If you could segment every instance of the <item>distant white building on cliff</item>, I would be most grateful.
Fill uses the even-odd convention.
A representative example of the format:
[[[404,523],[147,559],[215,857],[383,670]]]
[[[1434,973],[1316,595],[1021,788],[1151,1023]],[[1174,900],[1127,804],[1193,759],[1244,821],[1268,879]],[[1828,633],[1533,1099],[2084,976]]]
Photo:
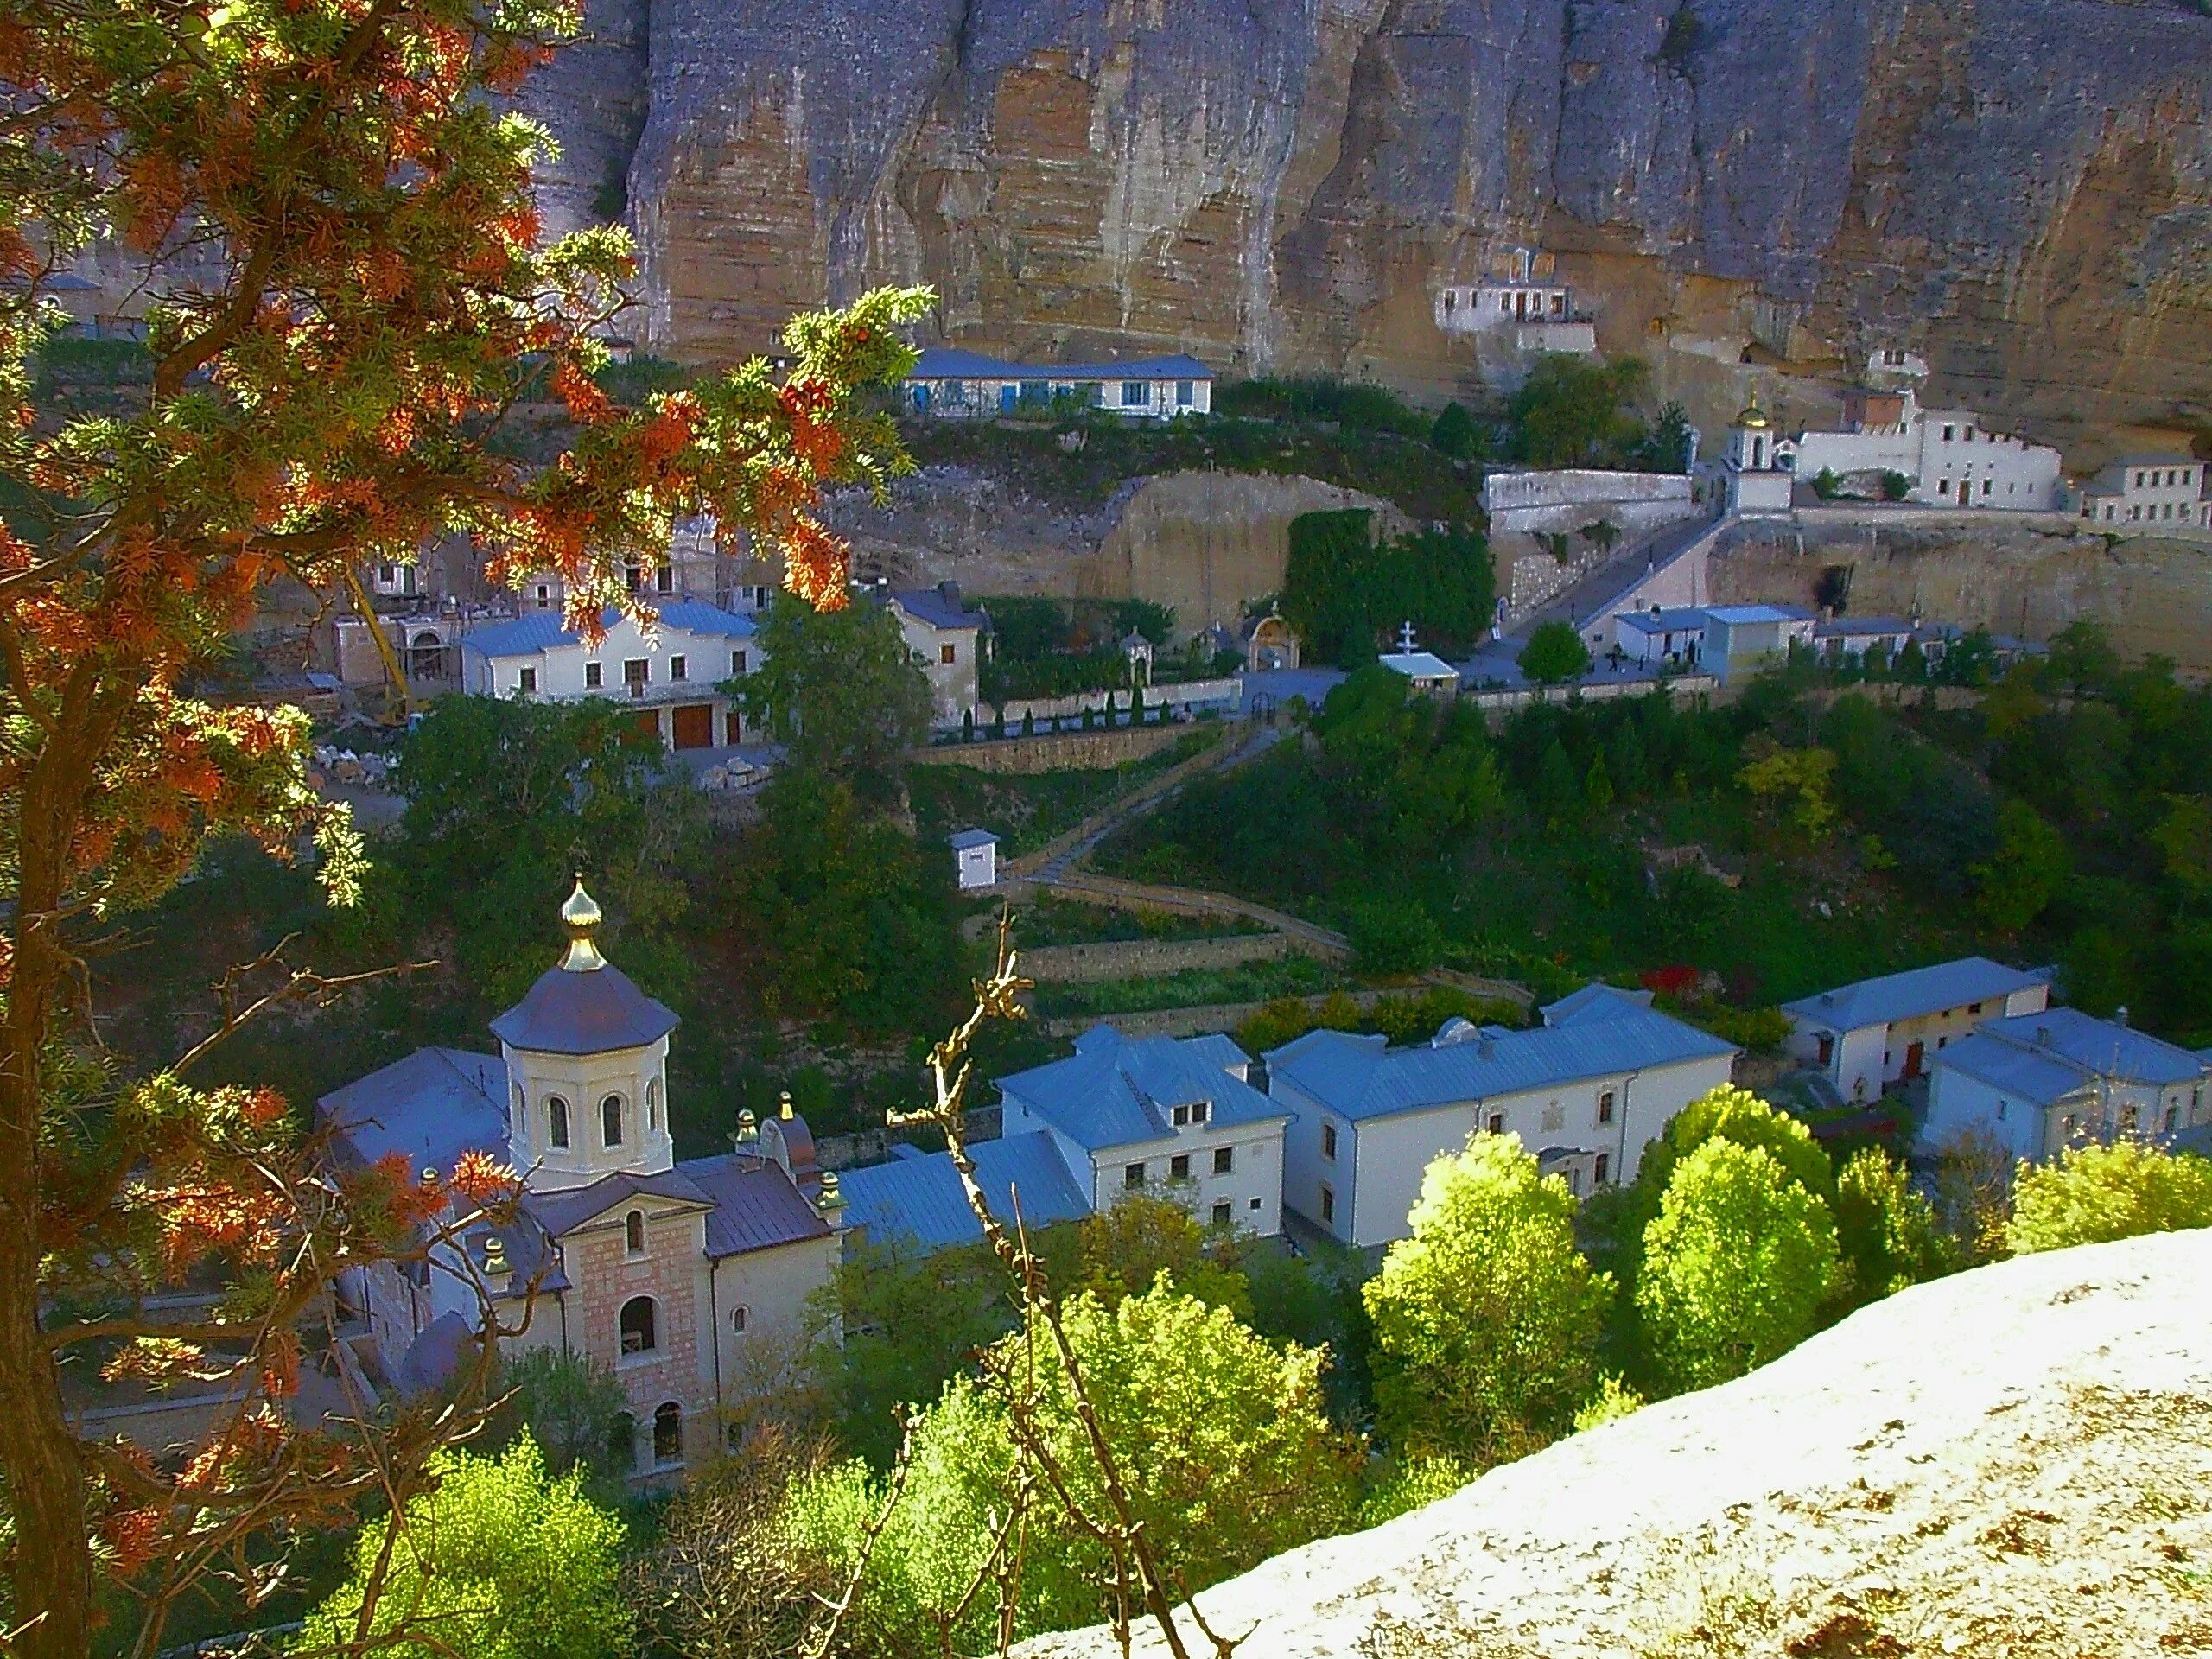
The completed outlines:
[[[1435,291],[1433,314],[1436,327],[1446,334],[1508,336],[1519,351],[1592,355],[1597,350],[1592,321],[1575,311],[1571,287],[1557,280],[1553,254],[1518,246],[1497,257],[1488,276],[1472,283],[1447,284]]]
[[[1193,356],[1178,354],[1116,363],[1026,365],[951,346],[925,349],[904,382],[905,403],[914,413],[941,417],[973,417],[1016,414],[1027,406],[1041,410],[1063,397],[1133,418],[1163,419],[1210,412],[1214,373]]]
[[[2171,453],[2127,456],[2109,465],[2080,489],[2080,517],[2101,525],[2157,523],[2195,524],[2204,522],[2204,506],[2200,500],[2204,467],[2192,456]]]
[[[1862,493],[1878,493],[1883,475],[1895,472],[1908,480],[1906,499],[1923,505],[2048,512],[2058,509],[2062,498],[2061,457],[2057,449],[1990,429],[1972,410],[1923,409],[1910,385],[1897,390],[1856,389],[1845,394],[1843,429],[1833,431],[1806,430],[1774,446],[1781,462],[1805,481],[1827,471],[1843,484],[1859,483]]]

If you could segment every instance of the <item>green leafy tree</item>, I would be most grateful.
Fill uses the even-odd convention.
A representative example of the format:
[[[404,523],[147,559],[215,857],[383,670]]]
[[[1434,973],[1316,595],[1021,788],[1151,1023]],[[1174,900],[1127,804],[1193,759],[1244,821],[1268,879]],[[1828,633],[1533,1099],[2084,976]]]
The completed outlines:
[[[1456,401],[1447,402],[1439,412],[1432,426],[1428,438],[1433,449],[1453,460],[1467,460],[1476,457],[1479,443],[1479,434],[1474,420],[1465,406]]]
[[[1411,1236],[1392,1244],[1363,1297],[1374,1326],[1373,1370],[1380,1430],[1402,1456],[1449,1455],[1485,1465],[1515,1459],[1563,1434],[1596,1383],[1595,1351],[1613,1286],[1604,1274],[1593,1274],[1573,1241],[1575,1201],[1562,1179],[1540,1175],[1536,1160],[1513,1136],[1476,1135],[1463,1152],[1432,1161],[1409,1219]]]
[[[780,595],[772,605],[758,636],[760,661],[755,671],[726,688],[736,696],[748,718],[789,749],[791,763],[847,784],[865,798],[880,801],[896,797],[904,755],[926,736],[931,709],[929,685],[888,609],[866,604],[826,612]]]
[[[1694,434],[1683,404],[1671,399],[1662,406],[1644,444],[1645,467],[1649,470],[1666,473],[1685,473],[1692,469],[1695,459],[1692,450]]]
[[[2151,842],[2159,854],[2166,874],[2191,897],[2201,898],[2212,893],[2212,796],[2194,794],[2166,796],[2165,810],[2151,832]]]
[[[1612,804],[1615,798],[1613,787],[1604,754],[1600,753],[1594,754],[1582,786],[1583,798],[1593,812],[1603,812]]]
[[[2044,670],[2051,682],[2070,690],[2077,696],[2112,689],[2119,676],[2119,658],[2102,625],[2092,619],[2081,617],[2050,637]]]
[[[1881,479],[1882,499],[1890,502],[1901,502],[1908,498],[1911,486],[1911,479],[1901,472],[1891,470],[1884,473]]]
[[[1619,525],[1608,519],[1601,518],[1582,526],[1577,533],[1602,554],[1609,552],[1620,538],[1621,531]]]
[[[1573,765],[1563,743],[1555,739],[1545,748],[1538,766],[1535,785],[1535,799],[1551,823],[1560,823],[1573,817],[1582,804],[1582,798]]]
[[[1564,354],[1550,354],[1541,357],[1508,405],[1520,457],[1539,467],[1572,467],[1623,457],[1641,437],[1641,429],[1624,405],[1641,393],[1649,380],[1649,367],[1640,358],[1626,357],[1597,364]]]
[[[1822,840],[1833,827],[1838,817],[1830,790],[1838,760],[1834,751],[1821,747],[1794,748],[1776,747],[1746,764],[1738,774],[1738,781],[1758,799],[1776,804],[1789,802],[1790,821],[1808,840]]]
[[[2013,1253],[2024,1254],[2171,1230],[2212,1226],[2212,1160],[2192,1154],[2170,1152],[2129,1139],[2065,1149],[2046,1166],[2022,1167],[2014,1185],[2012,1214],[2005,1230],[2005,1243]]]
[[[508,1397],[490,1433],[494,1439],[529,1438],[540,1448],[548,1472],[556,1479],[581,1468],[592,1490],[612,1490],[619,1497],[621,1480],[629,1472],[632,1453],[627,1430],[629,1402],[619,1380],[606,1366],[586,1355],[565,1352],[553,1347],[531,1347],[502,1363],[495,1387]]]
[[[1378,637],[1410,620],[1430,645],[1449,652],[1465,647],[1481,634],[1491,620],[1494,580],[1488,547],[1481,537],[1453,527],[1377,539],[1368,511],[1305,513],[1292,520],[1281,603],[1284,616],[1306,643],[1308,658],[1352,666],[1373,658]]]
[[[1357,1450],[1322,1411],[1321,1352],[1268,1344],[1223,1310],[1182,1294],[1167,1279],[1109,1308],[1086,1294],[1065,1306],[1065,1327],[1104,1433],[1116,1455],[1137,1516],[1167,1573],[1196,1591],[1293,1546],[1344,1529],[1357,1512]],[[982,1381],[958,1378],[917,1420],[906,1481],[869,1559],[846,1636],[859,1653],[888,1657],[937,1649],[938,1628],[988,1554],[992,1516],[1007,1512],[1014,1461],[1004,1391],[1035,1388],[1034,1431],[1074,1495],[1096,1514],[1097,1468],[1065,1381],[1040,1332],[1034,1356],[1021,1333],[1007,1337],[987,1357]],[[1071,1521],[1063,1502],[1049,1490],[1028,1512],[1014,1635],[1069,1628],[1102,1618],[1114,1576],[1101,1541]],[[880,1483],[862,1467],[843,1466],[798,1488],[788,1518],[793,1545],[836,1561],[857,1559],[863,1529],[882,1503]],[[988,1596],[951,1621],[955,1649],[991,1646],[995,1641]]]
[[[1566,621],[1552,620],[1539,625],[1533,630],[1516,660],[1522,673],[1535,684],[1560,684],[1580,679],[1589,672],[1592,663],[1589,652],[1579,632]]]
[[[1999,844],[1989,858],[1969,866],[1968,873],[1976,885],[1975,911],[1988,925],[2007,931],[2019,931],[2041,916],[2058,893],[2070,869],[2070,855],[2063,836],[2029,804],[2016,798],[2003,801],[1998,814]]]
[[[925,858],[911,835],[865,807],[852,785],[833,776],[794,765],[780,769],[763,792],[761,822],[746,836],[741,852],[717,871],[714,903],[758,963],[770,1009],[812,1017],[836,1013],[866,1031],[896,1032],[940,1016],[963,982],[949,856]]]
[[[1681,1389],[1697,1389],[1729,1380],[1777,1357],[1809,1334],[1839,1268],[1835,1224],[1826,1203],[1798,1182],[1767,1150],[1717,1138],[1700,1147],[1676,1167],[1666,1187],[1659,1214],[1644,1233],[1644,1257],[1634,1292],[1641,1323],[1659,1370]]]
[[[370,1650],[403,1628],[424,1631],[401,1645],[487,1659],[616,1659],[632,1651],[632,1619],[620,1594],[621,1522],[583,1495],[581,1471],[553,1478],[536,1442],[526,1434],[497,1460],[450,1452],[439,1454],[435,1488],[409,1501],[403,1514],[363,1529],[348,1580],[309,1615],[299,1644],[311,1649]]]
[[[1363,973],[1383,976],[1416,973],[1434,965],[1444,949],[1443,935],[1427,910],[1417,899],[1386,895],[1376,897],[1354,907],[1348,919],[1347,932],[1356,963]]]
[[[1249,1287],[1236,1263],[1229,1240],[1211,1236],[1185,1205],[1173,1198],[1148,1193],[1131,1193],[1077,1223],[1075,1229],[1080,1259],[1078,1288],[1093,1294],[1109,1310],[1127,1296],[1147,1290],[1164,1272],[1180,1291],[1211,1306],[1224,1307],[1241,1321],[1249,1321],[1252,1311]]]
[[[639,732],[626,711],[610,705],[457,696],[437,701],[402,744],[394,779],[407,804],[392,853],[401,931],[411,938],[424,929],[450,930],[463,978],[495,1007],[515,1001],[544,968],[556,941],[548,896],[564,890],[573,872],[584,872],[609,917],[607,944],[648,987],[666,995],[689,980],[691,950],[682,929],[690,905],[686,877],[704,828],[699,793],[670,768],[658,741]]]
[[[1841,1260],[1847,1272],[1847,1281],[1838,1286],[1856,1304],[1872,1300],[1947,1273],[1958,1265],[1951,1242],[1939,1225],[1929,1199],[1915,1188],[1906,1168],[1878,1147],[1867,1147],[1853,1154],[1837,1174],[1834,1212]]]

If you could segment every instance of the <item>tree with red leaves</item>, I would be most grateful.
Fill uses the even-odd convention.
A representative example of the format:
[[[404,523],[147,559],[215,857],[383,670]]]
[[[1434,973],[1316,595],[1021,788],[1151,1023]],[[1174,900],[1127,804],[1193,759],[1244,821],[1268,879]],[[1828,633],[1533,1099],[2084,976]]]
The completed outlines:
[[[279,579],[369,610],[357,572],[457,532],[475,538],[495,576],[559,574],[574,627],[594,635],[608,607],[634,607],[624,567],[658,563],[676,519],[700,513],[783,553],[791,590],[824,609],[846,601],[845,551],[811,516],[824,484],[883,481],[906,464],[889,423],[854,395],[911,365],[896,327],[921,315],[926,292],[886,290],[791,325],[780,376],[763,363],[623,407],[594,378],[631,266],[624,237],[604,228],[547,243],[532,207],[530,168],[548,141],[510,108],[517,86],[577,27],[574,5],[547,0],[0,0],[0,475],[23,511],[0,537],[0,1414],[16,1649],[38,1659],[86,1652],[104,1574],[138,1598],[134,1652],[153,1653],[175,1599],[218,1573],[242,1574],[249,1604],[268,1591],[270,1538],[378,1503],[397,1518],[435,1450],[471,1425],[465,1403],[296,1422],[284,1410],[336,1274],[371,1260],[415,1257],[514,1201],[508,1171],[336,1167],[272,1096],[188,1084],[204,1045],[151,1074],[99,1054],[84,960],[189,870],[210,836],[245,832],[283,857],[312,844],[332,899],[352,899],[366,872],[346,818],[307,787],[302,717],[196,701],[193,677]],[[105,238],[143,261],[151,384],[131,408],[66,420],[34,409],[29,363],[60,317],[48,290],[85,249]],[[213,1380],[233,1402],[197,1444],[157,1457],[71,1426],[60,1379],[99,1370],[124,1385]],[[342,986],[266,959],[226,984],[219,1038],[273,998],[330,996]],[[555,466],[526,466],[503,436],[515,410],[550,392],[565,402],[576,436]],[[199,1312],[166,1313],[156,1293],[181,1284],[219,1287]]]

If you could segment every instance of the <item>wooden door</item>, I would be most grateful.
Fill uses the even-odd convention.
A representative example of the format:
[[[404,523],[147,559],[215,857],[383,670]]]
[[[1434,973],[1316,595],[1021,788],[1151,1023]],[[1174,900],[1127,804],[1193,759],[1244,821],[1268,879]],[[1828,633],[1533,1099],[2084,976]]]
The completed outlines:
[[[656,742],[660,741],[662,734],[658,712],[656,709],[635,711],[634,718],[639,731]]]
[[[709,747],[714,745],[713,712],[710,704],[676,705],[671,711],[673,721],[673,747],[679,750]]]
[[[1924,1056],[1924,1042],[1916,1041],[1909,1045],[1906,1052],[1903,1077],[1906,1079],[1916,1078],[1922,1072]]]

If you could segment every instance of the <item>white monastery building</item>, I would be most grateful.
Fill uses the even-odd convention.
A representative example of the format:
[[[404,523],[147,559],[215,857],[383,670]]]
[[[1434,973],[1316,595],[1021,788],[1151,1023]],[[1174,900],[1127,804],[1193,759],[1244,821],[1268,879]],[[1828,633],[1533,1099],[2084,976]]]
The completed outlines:
[[[1934,1057],[1923,1144],[1934,1150],[1972,1133],[1993,1138],[2016,1158],[2043,1161],[2069,1145],[2127,1138],[2166,1144],[2207,1123],[2211,1067],[2204,1057],[2113,1020],[2100,1020],[2074,1008],[2059,1007],[1990,1020]]]
[[[963,349],[941,346],[925,349],[904,381],[905,404],[915,414],[940,417],[972,417],[1016,414],[1027,405],[1041,409],[1063,397],[1131,418],[1163,419],[1210,412],[1214,374],[1204,363],[1191,356],[1176,354],[1118,363],[1039,365],[1014,362]]]
[[[885,602],[900,627],[903,639],[930,683],[934,721],[940,726],[958,725],[963,714],[975,708],[978,695],[978,658],[985,616],[964,607],[957,582],[947,580],[931,588],[889,592]]]
[[[1427,1045],[1391,1049],[1382,1037],[1317,1029],[1267,1054],[1270,1096],[1291,1115],[1285,1141],[1284,1204],[1335,1238],[1364,1248],[1402,1238],[1427,1165],[1439,1155],[1460,1150],[1474,1133],[1514,1134],[1581,1197],[1610,1184],[1632,1181],[1648,1145],[1688,1103],[1730,1080],[1735,1047],[1651,1007],[1649,995],[1593,984],[1544,1009],[1542,1027],[1521,1032],[1449,1020]]]
[[[2079,490],[2079,517],[2101,527],[2153,524],[2202,525],[2212,522],[2212,504],[2201,501],[2205,466],[2190,456],[2167,454],[2132,456],[2113,462]]]
[[[1434,292],[1433,318],[1440,332],[1508,338],[1518,351],[1592,355],[1597,351],[1593,321],[1575,311],[1571,287],[1556,279],[1554,254],[1517,246],[1498,256],[1486,276],[1472,283],[1447,284]]]
[[[1825,1074],[1845,1100],[1864,1102],[1880,1096],[1890,1084],[1922,1077],[1936,1055],[1987,1020],[2043,1012],[2049,1005],[2050,985],[2046,977],[1979,957],[1968,957],[1851,983],[1781,1006],[1795,1028],[1788,1047],[1793,1056]]]
[[[680,600],[658,605],[657,632],[649,639],[635,621],[611,609],[605,614],[605,636],[594,645],[564,627],[559,613],[531,611],[518,618],[474,630],[461,643],[462,690],[482,696],[542,697],[555,701],[609,700],[632,708],[640,726],[675,749],[735,746],[744,739],[741,712],[717,688],[721,682],[741,678],[759,666],[752,620],[701,601]]]
[[[1972,410],[1923,409],[1910,385],[1896,391],[1859,389],[1846,393],[1841,431],[1806,430],[1776,445],[1783,464],[1792,467],[1797,479],[1808,481],[1824,470],[1866,494],[1878,494],[1882,474],[1895,472],[1909,480],[1907,499],[1925,505],[2030,512],[2055,512],[2062,502],[2061,457],[2057,449],[1991,430]]]
[[[828,1281],[840,1255],[836,1177],[819,1172],[805,1122],[790,1114],[756,1126],[745,1115],[731,1153],[676,1162],[666,1058],[677,1018],[606,960],[596,945],[602,914],[580,882],[559,913],[569,940],[564,957],[491,1025],[499,1052],[425,1048],[320,1100],[317,1120],[334,1132],[338,1157],[365,1164],[396,1156],[411,1169],[450,1172],[465,1153],[480,1153],[523,1173],[524,1189],[517,1225],[467,1227],[460,1240],[468,1259],[441,1244],[421,1268],[385,1262],[341,1276],[340,1296],[366,1330],[384,1374],[406,1393],[439,1385],[481,1325],[478,1284],[486,1288],[505,1325],[521,1325],[524,1299],[534,1297],[525,1330],[505,1341],[513,1349],[547,1347],[591,1359],[613,1373],[629,1402],[636,1478],[665,1477],[721,1448],[715,1415],[777,1384],[811,1338],[806,1299]]]

